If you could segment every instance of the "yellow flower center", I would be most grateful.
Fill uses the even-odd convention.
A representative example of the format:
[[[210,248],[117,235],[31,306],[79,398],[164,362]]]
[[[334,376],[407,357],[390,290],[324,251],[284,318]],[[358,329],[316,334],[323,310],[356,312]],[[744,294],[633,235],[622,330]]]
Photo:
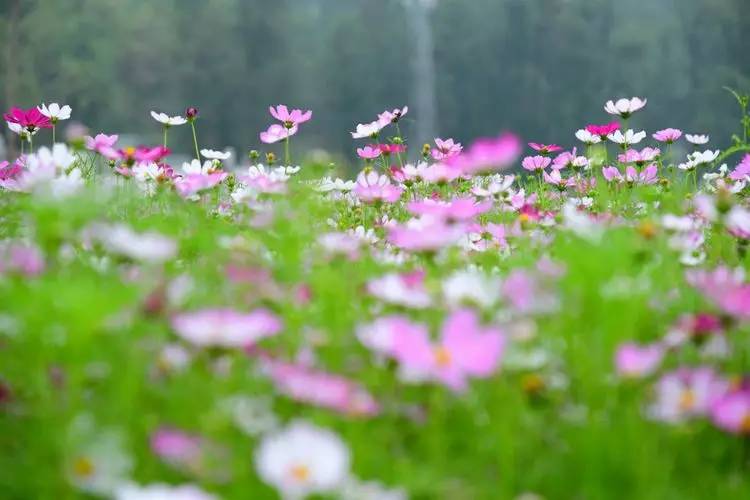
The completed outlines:
[[[84,456],[76,458],[73,464],[73,471],[75,475],[80,477],[87,478],[92,476],[95,470],[94,465],[91,460]]]
[[[440,346],[434,349],[434,355],[436,364],[440,367],[447,367],[451,362],[451,356],[449,351],[443,346]]]
[[[750,413],[746,413],[743,418],[740,425],[740,431],[744,434],[750,434]]]
[[[305,482],[309,479],[310,475],[310,471],[309,467],[303,464],[295,464],[290,469],[290,475],[294,481],[301,483]]]
[[[686,411],[690,410],[694,407],[695,403],[695,395],[692,390],[687,389],[682,392],[679,403],[679,407],[682,411]]]

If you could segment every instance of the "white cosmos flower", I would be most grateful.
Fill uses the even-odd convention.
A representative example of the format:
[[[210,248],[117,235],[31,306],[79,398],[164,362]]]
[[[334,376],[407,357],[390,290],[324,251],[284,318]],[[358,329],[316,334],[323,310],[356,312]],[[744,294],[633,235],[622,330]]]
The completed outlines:
[[[604,109],[607,113],[625,118],[629,117],[633,113],[645,107],[647,100],[636,97],[629,99],[623,98],[616,101],[617,102],[611,100],[606,103]]]
[[[177,245],[172,239],[155,232],[137,233],[127,226],[122,224],[114,225],[100,225],[94,227],[93,234],[102,244],[110,252],[128,257],[136,260],[156,263],[165,261],[175,256],[177,252]]]
[[[188,175],[207,175],[213,172],[215,168],[212,161],[205,161],[202,165],[199,160],[193,159],[190,163],[184,162],[181,167],[183,172]]]
[[[628,129],[624,134],[619,130],[607,136],[609,140],[613,142],[618,144],[622,144],[631,145],[640,143],[646,136],[646,131],[635,132],[631,129]]]
[[[61,107],[58,103],[52,103],[48,106],[44,104],[36,108],[40,111],[39,112],[50,119],[54,123],[60,120],[66,120],[70,118],[72,110],[71,106],[65,105]]]
[[[20,136],[24,140],[28,140],[30,136],[35,135],[40,129],[36,127],[30,135],[29,131],[26,128],[16,123],[7,122],[8,128],[14,133]]]
[[[691,134],[686,134],[685,136],[687,141],[692,144],[697,145],[703,145],[709,142],[709,135]]]
[[[346,181],[340,178],[332,179],[329,177],[325,177],[319,181],[320,183],[316,189],[320,192],[340,191],[344,192],[353,190],[356,185],[355,181]]]
[[[263,481],[276,488],[283,498],[300,499],[312,494],[328,493],[340,487],[349,475],[350,463],[350,453],[345,443],[334,433],[303,421],[296,421],[284,429],[265,436],[255,454],[255,465],[258,474]]]
[[[487,275],[477,270],[466,270],[456,272],[444,280],[442,286],[445,299],[447,303],[453,307],[464,305],[468,302],[473,305],[477,305],[483,308],[488,308],[492,306],[499,300],[501,293],[501,283],[499,277]]]
[[[692,170],[701,165],[705,164],[710,163],[717,159],[720,153],[719,149],[715,151],[707,150],[705,151],[692,153],[687,155],[688,161],[679,165],[678,164],[678,168],[684,170]]]
[[[597,144],[601,142],[601,137],[597,135],[593,134],[588,131],[584,129],[579,129],[575,134],[576,138],[580,141],[584,143],[589,145],[593,144]]]
[[[187,123],[187,119],[181,116],[177,116],[171,117],[164,113],[156,112],[151,110],[151,115],[153,119],[162,124],[166,126],[176,126],[181,125]]]
[[[141,486],[131,483],[126,483],[116,489],[114,495],[114,500],[217,500],[216,496],[207,493],[196,486],[192,485],[171,486],[171,485],[157,483],[145,486]]]
[[[203,157],[210,160],[221,160],[221,161],[229,159],[231,156],[231,152],[224,152],[207,149],[202,149],[200,152]]]
[[[351,132],[352,138],[354,139],[369,138],[377,134],[387,125],[379,121],[374,121],[367,124],[357,124],[355,132]]]

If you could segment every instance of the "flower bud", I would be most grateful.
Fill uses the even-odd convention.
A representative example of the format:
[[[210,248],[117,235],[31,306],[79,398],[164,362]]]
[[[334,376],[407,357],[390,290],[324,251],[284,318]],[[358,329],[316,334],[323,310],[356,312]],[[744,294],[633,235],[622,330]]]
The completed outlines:
[[[269,165],[273,165],[276,161],[276,157],[274,153],[270,152],[269,152],[267,153],[266,154],[266,163]]]
[[[260,153],[256,150],[251,150],[248,155],[249,159],[254,162],[257,161],[260,156]]]
[[[197,118],[199,112],[197,108],[193,107],[188,107],[185,112],[185,116],[187,120],[192,122],[193,121]]]

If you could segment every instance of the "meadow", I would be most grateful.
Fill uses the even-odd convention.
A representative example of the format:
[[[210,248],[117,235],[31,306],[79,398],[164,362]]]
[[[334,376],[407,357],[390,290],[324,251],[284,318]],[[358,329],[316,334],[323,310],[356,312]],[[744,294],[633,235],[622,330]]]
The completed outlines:
[[[735,93],[743,117],[728,149],[713,149],[707,131],[639,130],[638,117],[650,111],[646,98],[614,99],[603,105],[600,123],[560,133],[560,145],[525,142],[510,131],[466,145],[438,137],[433,144],[411,144],[398,125],[409,108],[390,109],[351,129],[355,173],[302,155],[294,143],[318,113],[280,105],[269,108],[269,124],[229,170],[229,153],[200,144],[202,112],[192,107],[179,115],[150,112],[164,139],[160,145],[134,146],[105,133],[58,143],[57,127],[71,116],[72,109],[54,103],[4,114],[23,154],[0,165],[0,495],[7,500],[97,498],[166,500],[339,498],[353,500],[450,499],[750,499],[750,327],[750,187],[749,98]],[[192,139],[192,163],[171,164],[169,142],[178,134]]]

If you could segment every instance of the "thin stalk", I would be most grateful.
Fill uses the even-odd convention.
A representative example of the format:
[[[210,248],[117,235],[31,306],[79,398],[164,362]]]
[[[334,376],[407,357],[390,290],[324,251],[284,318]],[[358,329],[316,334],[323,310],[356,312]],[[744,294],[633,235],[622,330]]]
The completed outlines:
[[[286,167],[291,165],[290,160],[290,138],[291,137],[287,136],[284,142],[285,146],[284,145],[285,155],[285,163]]]
[[[52,126],[52,143],[53,147],[56,141],[56,126],[54,123]]]
[[[200,162],[200,156],[199,149],[194,121],[191,121],[192,134],[193,136],[196,157]]]
[[[167,146],[167,142],[168,128],[170,127],[166,126],[164,127],[163,138],[163,145],[165,149]]]

